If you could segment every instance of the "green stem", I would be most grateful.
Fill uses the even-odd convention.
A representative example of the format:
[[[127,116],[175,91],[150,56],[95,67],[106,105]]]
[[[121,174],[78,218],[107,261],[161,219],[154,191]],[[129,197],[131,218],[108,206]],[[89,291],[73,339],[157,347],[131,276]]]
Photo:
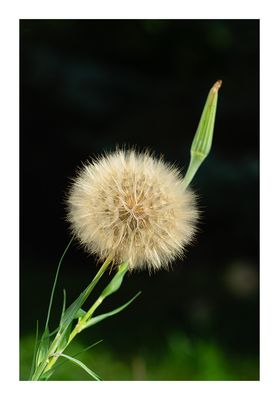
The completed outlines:
[[[186,174],[183,180],[183,182],[185,189],[188,187],[194,176],[201,165],[205,158],[206,157],[196,155],[192,156],[191,154],[191,158],[189,166]]]
[[[75,336],[83,330],[85,326],[87,321],[91,318],[93,314],[96,310],[101,304],[105,298],[105,297],[114,292],[115,289],[114,289],[107,291],[108,286],[107,288],[103,290],[103,291],[99,297],[87,312],[80,320],[76,325],[69,337],[69,340],[67,345],[72,341]],[[128,264],[129,263],[125,262],[121,264],[120,264],[118,268],[118,273],[125,274],[128,268]]]
[[[58,346],[59,346],[62,336],[61,332],[59,330],[52,343],[44,360],[35,371],[33,375],[32,380],[39,380],[40,376],[44,373],[50,370],[60,356],[56,356],[58,355],[53,356],[54,352],[55,354]],[[87,299],[91,292],[106,270],[111,262],[111,258],[109,256],[103,264],[87,288],[84,298],[84,302]],[[70,339],[65,346],[61,352],[63,352],[70,342]]]
[[[70,335],[69,338],[67,345],[71,342],[78,333],[80,333],[83,328],[85,324],[102,302],[103,301],[103,297],[101,295],[91,307],[81,320],[78,322],[73,330]]]

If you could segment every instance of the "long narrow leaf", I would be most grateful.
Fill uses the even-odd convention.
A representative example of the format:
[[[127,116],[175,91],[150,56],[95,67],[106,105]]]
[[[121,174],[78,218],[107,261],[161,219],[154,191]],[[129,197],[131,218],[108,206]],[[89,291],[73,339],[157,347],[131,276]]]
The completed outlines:
[[[64,251],[62,255],[58,264],[52,289],[50,298],[47,316],[45,327],[45,330],[48,326],[53,300],[54,294],[56,288],[58,276],[60,271],[61,265],[66,253],[70,246],[74,238],[74,236],[73,235],[70,241]]]
[[[50,370],[49,370],[46,372],[40,377],[40,381],[48,381],[51,376],[52,375],[54,371],[52,369]]]
[[[84,290],[79,296],[66,310],[61,320],[61,324],[60,325],[61,329],[65,330],[74,319],[75,319],[78,312],[81,307],[87,298],[87,290]]]
[[[56,328],[56,329],[52,331],[49,335],[49,337],[51,337],[57,333],[59,329],[59,327]]]
[[[80,367],[92,377],[96,380],[99,381],[102,379],[90,369],[83,363],[79,360],[75,358],[65,354],[63,354],[58,353],[53,355],[58,356],[66,358],[72,362]]]
[[[49,336],[49,332],[48,328],[46,328],[39,343],[36,360],[36,366],[39,366],[41,363],[45,358],[48,352],[49,346],[49,341],[50,343]]]
[[[60,367],[66,363],[69,362],[69,359],[65,359],[65,360],[55,364],[51,369],[44,374],[43,373],[42,379],[44,380],[48,380],[53,373]],[[78,352],[73,355],[72,357],[76,357],[81,354],[89,350],[97,345],[103,341],[103,339],[102,339],[98,341],[85,348]]]
[[[39,323],[37,319],[36,326],[36,332],[34,348],[33,353],[31,368],[30,373],[29,380],[30,380],[34,372],[35,368],[35,363],[37,351],[38,345],[38,337]]]
[[[123,263],[118,267],[118,271],[117,272],[111,281],[106,287],[103,291],[100,297],[103,299],[115,292],[119,289],[122,283],[123,279],[125,275],[128,270],[128,263]]]
[[[135,296],[126,303],[110,312],[99,315],[90,319],[85,325],[83,329],[85,329],[94,325],[103,320],[116,314],[120,312],[133,302],[140,294],[142,292],[138,292]]]
[[[72,304],[68,307],[64,313],[63,317],[62,317],[60,326],[62,330],[67,329],[68,325],[75,319],[78,312],[90,294],[93,289],[96,285],[108,266],[112,260],[108,259],[107,259],[102,266],[92,281],[87,287]]]
[[[86,311],[85,311],[81,308],[80,308],[77,313],[75,318],[78,319],[82,318],[86,313]]]
[[[60,319],[60,324],[61,322],[65,312],[66,306],[66,291],[67,290],[63,289],[63,302],[61,314]]]
[[[57,343],[56,350],[57,352],[61,352],[66,348],[70,334],[71,334],[72,327],[72,323],[70,323],[66,329],[62,332],[58,342]]]
[[[95,302],[87,312],[81,319],[80,323],[79,324],[79,329],[83,330],[86,323],[91,317],[96,310],[98,308],[105,298],[112,294],[119,289],[122,283],[123,279],[125,275],[128,270],[128,264],[129,263],[125,262],[119,265],[117,273],[115,275],[109,283],[102,292],[98,299]],[[70,341],[77,333],[76,330],[72,332],[72,338],[70,336]]]

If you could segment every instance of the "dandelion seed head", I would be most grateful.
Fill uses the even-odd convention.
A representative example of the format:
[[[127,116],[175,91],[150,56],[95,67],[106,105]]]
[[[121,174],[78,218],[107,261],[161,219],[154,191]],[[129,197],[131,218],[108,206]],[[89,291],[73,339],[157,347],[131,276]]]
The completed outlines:
[[[130,269],[148,268],[154,270],[167,266],[177,257],[181,256],[185,247],[193,240],[198,214],[196,207],[194,194],[189,190],[185,190],[178,170],[160,160],[156,159],[148,153],[138,153],[133,150],[126,151],[120,150],[88,163],[80,170],[72,185],[67,199],[68,217],[73,232],[88,252],[95,254],[102,260],[110,256],[115,264],[128,261]]]

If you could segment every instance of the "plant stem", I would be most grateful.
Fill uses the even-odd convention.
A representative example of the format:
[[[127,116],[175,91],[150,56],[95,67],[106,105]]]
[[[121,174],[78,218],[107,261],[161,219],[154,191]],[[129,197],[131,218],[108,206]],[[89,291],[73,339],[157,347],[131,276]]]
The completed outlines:
[[[118,271],[111,281],[98,298],[93,304],[83,317],[79,320],[70,334],[69,338],[65,346],[60,350],[58,354],[55,351],[51,354],[55,353],[50,360],[48,364],[45,369],[45,373],[46,372],[51,369],[51,368],[55,363],[59,357],[59,355],[63,353],[67,346],[68,346],[78,333],[80,333],[86,326],[87,321],[91,318],[93,314],[103,301],[106,297],[115,292],[120,286],[122,282],[123,277],[128,269],[128,262],[121,263],[118,268]]]
[[[53,355],[56,351],[62,336],[60,330],[58,332],[49,348],[45,358],[35,371],[33,375],[31,380],[40,380],[41,375],[50,370],[60,356]],[[84,296],[84,302],[87,298],[108,267],[111,261],[109,256],[102,265],[92,281],[87,288],[86,296]],[[69,339],[66,344],[60,352],[61,353],[64,351],[74,337],[76,336],[77,332],[72,336],[73,333],[78,325],[78,323],[71,334],[71,340]]]
[[[91,307],[81,320],[78,322],[73,330],[70,335],[69,338],[67,345],[69,344],[78,333],[80,333],[83,328],[84,325],[87,321],[93,314],[97,308],[102,302],[103,301],[103,297],[101,295]]]

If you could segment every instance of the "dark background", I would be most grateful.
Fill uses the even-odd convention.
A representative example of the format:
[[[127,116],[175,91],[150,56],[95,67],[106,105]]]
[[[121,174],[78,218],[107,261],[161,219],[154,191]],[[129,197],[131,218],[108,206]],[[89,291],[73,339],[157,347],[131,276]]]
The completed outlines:
[[[173,272],[161,271],[151,276],[144,272],[128,276],[119,292],[110,298],[102,309],[108,310],[126,301],[140,289],[143,293],[128,309],[81,335],[80,342],[89,344],[101,338],[105,341],[90,351],[92,358],[89,362],[94,370],[94,354],[100,353],[100,370],[104,379],[178,379],[258,380],[259,323],[258,290],[258,225],[259,79],[259,22],[255,20],[20,20],[20,54],[21,240],[21,295],[22,379],[24,379],[37,319],[43,325],[52,283],[58,260],[70,238],[65,216],[65,194],[77,167],[89,157],[113,149],[118,145],[136,145],[140,149],[147,147],[185,170],[189,161],[189,150],[208,91],[216,80],[223,79],[223,85],[220,91],[212,152],[195,177],[192,187],[199,194],[199,202],[203,215],[197,242],[189,251],[186,258],[173,264]],[[54,306],[53,329],[61,308],[63,286],[67,289],[68,303],[89,283],[96,268],[96,259],[87,255],[75,243],[65,258]],[[70,369],[68,377],[61,375],[59,379],[87,379],[83,376],[71,375]]]

